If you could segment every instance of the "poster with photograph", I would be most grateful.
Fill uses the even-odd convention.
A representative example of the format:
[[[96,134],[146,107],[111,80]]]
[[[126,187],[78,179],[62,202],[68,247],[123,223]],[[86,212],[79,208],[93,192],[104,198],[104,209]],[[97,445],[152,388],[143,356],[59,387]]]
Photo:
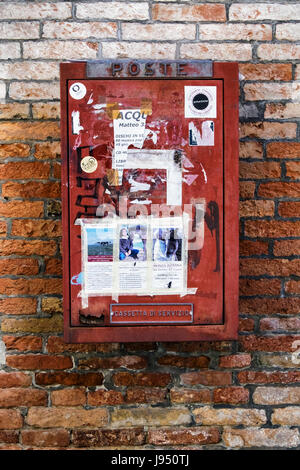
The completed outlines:
[[[153,241],[152,258],[153,262],[152,277],[153,286],[154,290],[174,290],[179,291],[184,288],[184,266],[182,253],[183,247],[183,232],[181,227],[177,226],[173,226],[169,227],[155,227],[152,229]]]
[[[84,273],[84,284],[87,292],[90,293],[99,292],[100,288],[103,291],[111,292],[113,284],[113,248],[114,232],[112,227],[88,226],[85,231],[85,236],[83,237],[86,241],[85,246],[86,259]]]
[[[132,224],[122,224],[118,226],[119,238],[119,292],[125,292],[147,290],[147,272],[148,268],[147,261],[147,226],[134,223]]]

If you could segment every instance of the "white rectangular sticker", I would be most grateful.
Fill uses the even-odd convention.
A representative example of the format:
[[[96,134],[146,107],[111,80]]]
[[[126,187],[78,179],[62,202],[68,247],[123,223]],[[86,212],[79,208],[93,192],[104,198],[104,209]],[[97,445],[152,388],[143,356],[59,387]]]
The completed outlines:
[[[216,118],[217,110],[217,91],[216,86],[184,86],[185,98],[185,118]]]
[[[208,120],[206,121],[202,121],[194,123],[193,121],[189,122],[189,146],[214,146],[214,122]]]

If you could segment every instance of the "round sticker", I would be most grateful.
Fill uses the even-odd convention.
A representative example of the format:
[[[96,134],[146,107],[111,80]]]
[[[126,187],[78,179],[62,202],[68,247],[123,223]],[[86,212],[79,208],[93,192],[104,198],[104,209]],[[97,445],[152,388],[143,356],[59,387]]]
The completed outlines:
[[[95,171],[97,169],[98,163],[96,159],[94,157],[90,156],[85,156],[81,161],[80,165],[82,170],[87,173],[91,173]]]
[[[193,97],[192,102],[193,106],[198,110],[204,110],[208,107],[209,103],[209,99],[208,96],[202,93],[198,93]]]
[[[77,83],[72,84],[69,90],[70,94],[73,99],[79,100],[83,98],[86,94],[87,91],[85,85],[79,82],[75,82]]]

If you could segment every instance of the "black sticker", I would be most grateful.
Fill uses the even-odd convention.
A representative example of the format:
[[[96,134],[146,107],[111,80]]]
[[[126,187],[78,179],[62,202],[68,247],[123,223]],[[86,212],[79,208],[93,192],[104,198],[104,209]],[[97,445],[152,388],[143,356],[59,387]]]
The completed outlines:
[[[193,98],[192,103],[195,109],[196,108],[198,110],[203,110],[207,108],[209,104],[209,100],[208,96],[202,93],[197,93]]]

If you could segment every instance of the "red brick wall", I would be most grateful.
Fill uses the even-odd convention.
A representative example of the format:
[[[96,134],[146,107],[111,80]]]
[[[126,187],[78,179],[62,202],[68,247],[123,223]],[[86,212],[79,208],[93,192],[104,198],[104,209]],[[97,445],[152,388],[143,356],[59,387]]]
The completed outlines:
[[[300,247],[300,151],[298,118],[300,109],[300,52],[299,3],[283,0],[264,3],[226,0],[191,3],[141,2],[87,2],[78,0],[73,2],[0,2],[0,9],[0,277],[0,364],[0,449],[63,448],[149,448],[162,447],[218,449],[229,448],[300,448],[300,370],[294,355],[299,339]],[[62,341],[59,107],[58,62],[70,59],[92,59],[109,57],[207,59],[239,62],[241,75],[240,176],[241,277],[240,284],[240,336],[238,341],[226,342],[108,344],[68,345]]]

